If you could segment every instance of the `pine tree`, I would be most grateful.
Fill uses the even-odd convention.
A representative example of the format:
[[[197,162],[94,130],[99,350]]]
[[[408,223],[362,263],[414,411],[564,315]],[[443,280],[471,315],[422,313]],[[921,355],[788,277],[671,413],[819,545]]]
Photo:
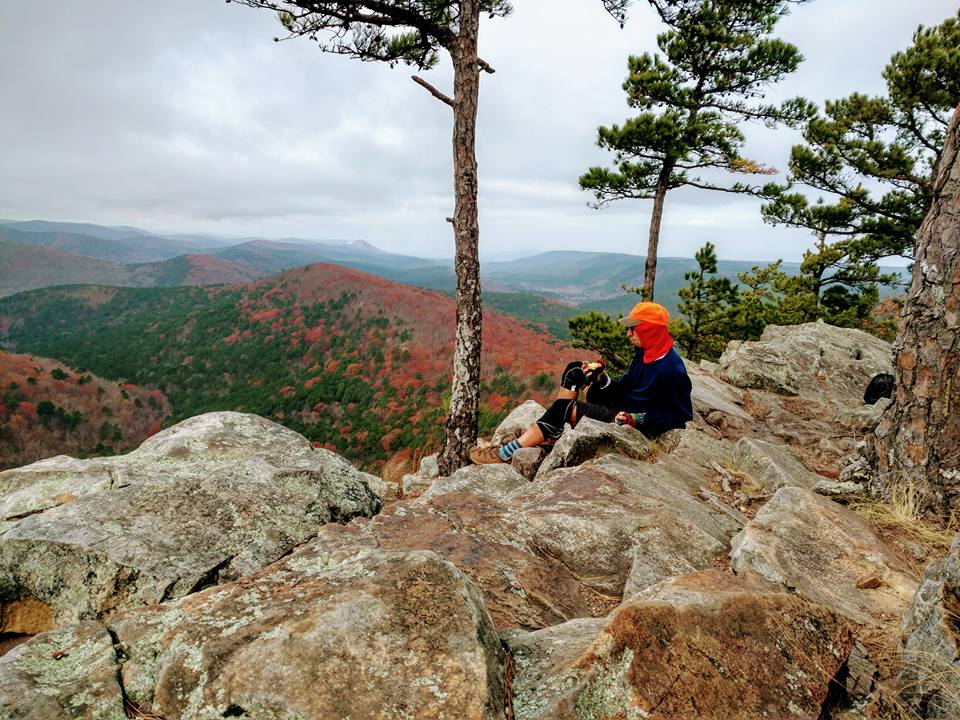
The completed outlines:
[[[717,275],[717,257],[713,243],[708,242],[694,255],[698,265],[698,270],[685,273],[684,278],[690,285],[677,291],[680,297],[679,310],[682,317],[671,323],[671,333],[685,356],[691,360],[709,359],[716,360],[735,333],[731,320],[731,312],[736,306],[738,298],[738,289],[729,278]]]
[[[770,36],[776,23],[786,12],[786,0],[649,0],[669,30],[657,37],[661,55],[648,53],[628,59],[629,74],[623,86],[629,105],[641,112],[621,125],[598,128],[598,145],[614,153],[615,168],[591,167],[580,179],[581,188],[594,192],[598,207],[622,198],[653,199],[644,282],[644,297],[653,299],[657,252],[666,192],[683,186],[732,192],[752,192],[747,186],[723,184],[716,179],[718,170],[741,174],[768,174],[773,171],[741,155],[745,139],[737,124],[747,120],[760,120],[771,126],[781,122],[793,124],[806,120],[812,114],[809,102],[797,97],[778,106],[760,103],[764,88],[796,69],[802,58],[796,47]],[[625,3],[614,3],[619,9],[621,20]]]
[[[478,252],[479,232],[477,203],[478,183],[475,141],[480,69],[492,73],[494,69],[477,55],[480,13],[495,17],[508,15],[512,8],[507,0],[342,0],[338,2],[315,2],[308,0],[232,0],[243,5],[276,11],[290,37],[306,37],[316,42],[321,50],[362,60],[407,64],[424,70],[436,65],[441,48],[451,56],[454,73],[452,99],[416,75],[412,79],[453,110],[454,206],[452,221],[455,243],[457,313],[451,401],[440,458],[440,469],[446,474],[467,463],[469,450],[477,436],[479,410],[481,333],[482,317]]]
[[[804,131],[805,144],[793,146],[789,163],[790,176],[786,185],[768,184],[761,193],[771,201],[762,207],[764,220],[771,224],[810,229],[830,254],[841,256],[834,271],[854,276],[876,273],[876,260],[892,255],[912,260],[916,234],[933,201],[933,182],[951,112],[960,99],[960,13],[936,27],[917,29],[911,48],[893,55],[883,73],[887,86],[886,97],[869,97],[858,93],[826,104],[824,112],[809,120]],[[814,201],[795,189],[796,185],[822,194]],[[826,238],[838,238],[832,246]]]
[[[626,337],[623,326],[607,315],[596,311],[592,311],[569,319],[569,327],[574,347],[587,349],[603,358],[610,370],[615,373],[623,372],[629,367],[635,349]]]

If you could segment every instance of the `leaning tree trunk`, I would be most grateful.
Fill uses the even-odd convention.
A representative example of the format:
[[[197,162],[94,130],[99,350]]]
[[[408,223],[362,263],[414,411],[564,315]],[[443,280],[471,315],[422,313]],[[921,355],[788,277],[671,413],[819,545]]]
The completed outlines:
[[[669,184],[669,180],[673,169],[673,161],[667,161],[663,166],[659,174],[655,191],[651,221],[649,227],[648,244],[645,268],[643,291],[643,300],[653,301],[656,272],[659,237],[664,203]]]
[[[896,391],[893,402],[868,440],[868,452],[876,466],[877,489],[884,496],[910,488],[919,490],[927,513],[945,520],[960,509],[960,401],[959,391],[960,348],[960,202],[960,111],[959,107],[953,117],[933,185],[933,203],[918,232],[912,281],[893,348]]]
[[[475,134],[479,89],[479,71],[477,53],[477,43],[479,23],[479,0],[462,0],[460,7],[460,28],[452,53],[454,72],[454,118],[453,141],[455,208],[453,219],[455,242],[456,300],[456,329],[451,400],[439,462],[441,473],[448,474],[469,462],[469,449],[477,438],[479,404],[482,316],[478,251],[479,233],[477,199],[478,191],[477,166],[475,152]]]

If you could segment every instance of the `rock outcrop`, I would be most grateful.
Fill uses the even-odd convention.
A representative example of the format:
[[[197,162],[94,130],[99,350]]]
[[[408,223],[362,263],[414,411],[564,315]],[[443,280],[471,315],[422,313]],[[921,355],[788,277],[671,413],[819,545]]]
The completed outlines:
[[[888,343],[863,332],[835,327],[818,322],[792,326],[767,326],[759,341],[731,342],[717,365],[687,366],[692,382],[696,425],[733,441],[749,438],[793,449],[809,470],[835,481],[856,448],[857,439],[878,422],[885,404],[863,405],[863,393],[873,374],[889,371],[892,352]]]
[[[752,720],[756,718],[819,717],[834,679],[853,646],[853,624],[835,612],[788,594],[714,572],[710,572],[666,583],[621,606],[604,620],[575,621],[533,633],[507,633],[504,637],[516,661],[514,708],[516,720],[579,720],[583,718],[649,718],[653,720]]]
[[[731,551],[731,565],[736,572],[749,569],[803,597],[831,608],[858,622],[881,621],[902,617],[916,589],[916,582],[905,563],[885,544],[862,518],[833,501],[798,487],[784,487],[771,499],[733,540]]]
[[[0,715],[15,708],[18,718],[80,717],[125,718],[125,709],[136,709],[139,717],[190,718],[461,718],[479,720],[505,719],[506,689],[502,646],[478,593],[454,566],[430,552],[397,552],[345,546],[333,552],[319,545],[308,545],[282,561],[240,581],[111,619],[108,626],[90,623],[38,637],[0,659]]]
[[[873,374],[891,371],[891,351],[888,343],[866,332],[836,327],[820,322],[788,326],[767,325],[759,341],[731,342],[719,361],[717,377],[740,388],[754,388],[786,395],[826,395],[841,402],[862,403],[864,389]]]
[[[784,487],[797,486],[812,489],[822,477],[807,469],[791,449],[786,447],[755,438],[742,438],[737,442],[733,455],[733,463],[737,470],[749,476],[755,486],[764,492],[771,494]]]
[[[122,687],[118,681],[119,665],[114,641],[106,627],[98,623],[90,622],[48,632],[0,657],[0,717],[21,720],[49,720],[53,718],[89,718],[99,720],[123,720],[130,717],[126,714]]]
[[[82,461],[60,456],[0,474],[2,531],[0,535],[0,604],[7,606],[31,600],[49,607],[52,627],[104,616],[120,608],[165,601],[259,570],[313,536],[322,524],[376,513],[382,504],[369,485],[377,479],[356,470],[336,454],[314,448],[299,434],[257,416],[223,412],[197,416],[159,433],[125,456]],[[50,628],[24,627],[7,620],[1,631],[18,633]]]
[[[438,718],[531,720],[857,718],[883,679],[862,628],[897,628],[918,586],[908,566],[866,521],[819,492],[852,493],[838,467],[880,410],[858,405],[862,387],[888,361],[889,347],[860,333],[813,325],[769,330],[760,342],[732,347],[719,365],[690,366],[695,416],[687,428],[650,440],[634,429],[584,420],[547,454],[532,450],[514,464],[471,466],[441,477],[433,455],[398,483],[384,484],[266,420],[226,412],[201,416],[160,434],[127,456],[91,461],[58,458],[0,475],[0,621],[4,633],[40,634],[0,657],[0,718],[126,718]],[[905,626],[905,652],[918,655],[933,647],[944,662],[956,664],[955,601],[960,594],[959,539],[950,558],[927,572]],[[954,689],[933,675],[904,672],[916,709],[946,708]],[[543,412],[528,401],[496,430],[494,442],[518,435]],[[844,702],[852,715],[831,715]]]
[[[418,499],[389,506],[373,520],[356,526],[372,546],[399,549],[428,548],[450,559],[476,582],[498,627],[542,628],[573,618],[603,615],[620,602],[622,596],[679,573],[706,568],[726,557],[731,537],[740,530],[745,519],[736,512],[694,495],[692,490],[709,470],[704,454],[678,452],[669,468],[610,453],[592,461],[539,474],[532,484],[507,464],[468,467],[438,481]],[[596,439],[605,429],[611,436],[597,443],[612,449],[622,433],[630,433],[647,452],[653,446],[635,430],[596,422],[589,437]],[[702,438],[715,452],[718,441]]]

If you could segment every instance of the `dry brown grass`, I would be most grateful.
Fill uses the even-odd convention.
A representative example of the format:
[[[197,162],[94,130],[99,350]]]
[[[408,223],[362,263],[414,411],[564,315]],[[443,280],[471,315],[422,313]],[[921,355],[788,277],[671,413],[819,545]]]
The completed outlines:
[[[943,557],[949,549],[954,534],[960,530],[955,517],[945,526],[932,521],[925,516],[922,509],[922,491],[914,484],[906,484],[893,490],[889,499],[863,498],[852,500],[848,506],[875,527],[879,534],[895,548],[901,551],[901,555],[918,577],[929,563]],[[918,546],[926,552],[920,559],[913,553],[904,550],[911,545]]]
[[[960,704],[960,669],[944,658],[931,653],[903,652],[899,622],[878,622],[863,628],[859,637],[880,672],[874,697],[866,711],[867,717],[879,720],[919,720],[920,716],[906,700],[913,688],[899,686],[900,672],[905,665],[912,675],[922,677],[926,687],[933,683],[940,689],[942,698],[950,703]],[[919,579],[926,566],[947,554],[954,534],[960,529],[955,517],[945,526],[928,519],[923,512],[923,492],[917,485],[908,484],[895,488],[888,499],[870,498],[852,498],[849,507],[873,526],[878,533],[901,557]]]

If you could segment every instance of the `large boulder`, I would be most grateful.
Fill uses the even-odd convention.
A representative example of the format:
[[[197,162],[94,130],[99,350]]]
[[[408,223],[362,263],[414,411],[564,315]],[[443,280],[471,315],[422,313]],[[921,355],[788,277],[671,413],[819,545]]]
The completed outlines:
[[[605,620],[581,620],[530,633],[511,631],[503,636],[515,662],[513,707],[517,720],[583,720],[587,718],[648,718],[652,720],[752,720],[763,717],[818,720],[833,681],[853,646],[853,625],[837,613],[797,597],[713,571],[669,583],[662,590],[652,589],[641,599],[622,605]]]
[[[109,719],[126,717],[117,702],[119,680],[128,708],[137,710],[136,717],[195,718],[199,720],[223,718],[326,720],[333,718],[456,718],[494,720],[506,717],[506,691],[501,644],[478,593],[454,566],[430,552],[398,552],[350,547],[348,541],[335,550],[310,544],[260,573],[163,605],[138,609],[110,621],[116,653],[106,632],[94,632],[86,625],[37,637],[0,659],[0,683],[0,706],[13,718],[87,717]],[[85,679],[84,695],[76,692]]]
[[[916,590],[916,583],[909,569],[858,515],[831,500],[799,487],[785,487],[778,491],[733,540],[731,551],[731,564],[735,571],[750,570],[810,600],[832,608],[859,622],[877,621],[884,622],[901,618]]]
[[[836,327],[819,322],[787,326],[767,325],[758,341],[731,342],[721,357],[717,377],[742,388],[756,388],[787,395],[825,396],[839,402],[854,405],[862,404],[863,392],[874,374],[891,371],[892,356],[890,344],[861,330]]]
[[[505,442],[507,438],[513,439],[518,437],[541,417],[545,411],[544,407],[535,401],[529,399],[511,411],[495,430],[491,440],[492,444],[499,445]]]
[[[920,717],[932,720],[950,720],[960,717],[960,588],[960,535],[956,535],[949,552],[941,561],[931,564],[925,571],[914,599],[903,623],[903,639],[899,683],[901,696]]]
[[[400,497],[409,498],[417,497],[429,488],[432,483],[439,475],[438,454],[432,454],[422,458],[417,472],[403,475],[399,483],[399,487],[396,494]]]
[[[439,496],[474,490],[481,484],[483,495],[506,503],[519,490],[528,484],[527,480],[518,473],[510,463],[483,466],[477,465],[468,465],[456,471],[451,475],[439,477],[433,481],[429,488],[417,498],[413,504],[422,505]]]
[[[173,599],[260,569],[313,536],[322,524],[376,514],[382,502],[369,487],[374,478],[358,471],[334,453],[314,448],[300,434],[254,415],[224,412],[197,416],[157,434],[128,455],[86,461],[56,458],[0,474],[0,509],[6,527],[0,538],[0,609],[30,601],[48,606],[54,626],[100,617],[118,609]],[[34,632],[43,627],[22,628],[7,626],[4,632]]]

